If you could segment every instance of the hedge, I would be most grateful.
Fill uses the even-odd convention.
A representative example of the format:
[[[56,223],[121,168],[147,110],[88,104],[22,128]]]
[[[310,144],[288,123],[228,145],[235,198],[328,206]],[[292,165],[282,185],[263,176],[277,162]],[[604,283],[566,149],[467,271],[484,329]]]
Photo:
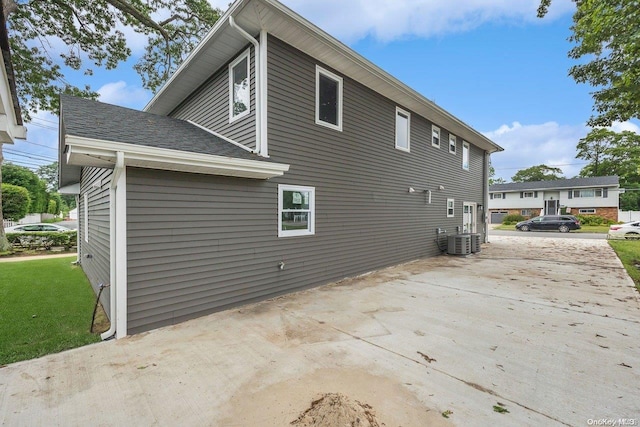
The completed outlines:
[[[68,250],[77,244],[77,231],[75,230],[65,232],[36,232],[14,233],[7,233],[7,239],[14,249],[28,249],[26,250],[49,249],[52,247],[63,247]]]
[[[507,225],[512,225],[525,220],[525,217],[519,214],[509,214],[511,215],[506,215],[503,219],[502,224]]]

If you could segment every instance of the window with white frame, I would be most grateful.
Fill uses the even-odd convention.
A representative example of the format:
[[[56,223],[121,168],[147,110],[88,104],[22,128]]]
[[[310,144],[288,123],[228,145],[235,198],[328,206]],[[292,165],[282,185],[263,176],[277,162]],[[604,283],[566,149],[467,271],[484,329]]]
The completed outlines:
[[[440,128],[434,125],[432,125],[432,146],[437,147],[435,148],[440,148]]]
[[[455,200],[453,199],[447,199],[447,217],[454,217]]]
[[[284,185],[280,184],[278,187],[278,236],[283,237],[312,235],[315,233],[315,188],[311,187]]]
[[[250,73],[249,68],[250,64],[249,53],[249,49],[229,65],[229,96],[230,122],[250,114]]]
[[[457,153],[456,152],[456,149],[457,141],[456,137],[457,136],[449,134],[449,152],[453,154]]]
[[[469,144],[465,141],[463,141],[462,160],[462,166],[464,170],[469,170],[469,162],[470,148]]]
[[[396,129],[395,148],[406,151],[410,151],[410,113],[407,112],[396,106]]]
[[[521,211],[521,215],[524,216],[531,216],[531,209],[522,209]]]
[[[522,192],[523,198],[534,198],[534,192],[523,192],[523,194]]]
[[[88,198],[88,193],[85,192],[83,196],[83,203],[84,223],[83,232],[84,236],[84,241],[87,242],[89,241],[88,230],[89,232],[89,219]]]
[[[579,214],[594,214],[596,213],[596,209],[594,208],[582,208],[584,209],[579,209]]]
[[[494,199],[502,199],[503,197],[503,193],[492,193],[491,196]]]
[[[597,188],[593,189],[589,189],[573,190],[573,196],[574,198],[603,197],[603,189],[601,188]]]
[[[342,132],[343,89],[343,79],[340,77],[316,65],[316,124],[325,126]]]

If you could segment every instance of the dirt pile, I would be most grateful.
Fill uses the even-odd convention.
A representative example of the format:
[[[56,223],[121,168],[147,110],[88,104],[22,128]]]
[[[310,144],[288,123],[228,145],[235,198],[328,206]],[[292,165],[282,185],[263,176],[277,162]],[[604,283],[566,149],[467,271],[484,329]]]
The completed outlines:
[[[376,419],[374,410],[370,405],[364,404],[358,401],[354,402],[344,395],[339,393],[326,393],[313,400],[310,407],[305,411],[295,420],[289,424],[300,427],[379,427],[381,426]]]

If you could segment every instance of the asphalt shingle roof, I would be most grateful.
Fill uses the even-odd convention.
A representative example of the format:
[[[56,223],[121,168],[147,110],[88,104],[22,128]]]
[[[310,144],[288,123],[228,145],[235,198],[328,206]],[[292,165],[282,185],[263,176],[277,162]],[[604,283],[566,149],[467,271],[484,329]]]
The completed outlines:
[[[587,187],[610,186],[615,186],[619,185],[619,180],[618,176],[603,176],[601,177],[584,177],[546,181],[520,182],[500,184],[494,184],[489,187],[489,191],[494,192],[505,191],[503,192],[530,190],[557,189]]]
[[[61,115],[66,135],[152,147],[243,159],[269,162],[270,160],[245,150],[189,122],[182,120],[104,103],[66,95],[62,95],[60,101]]]

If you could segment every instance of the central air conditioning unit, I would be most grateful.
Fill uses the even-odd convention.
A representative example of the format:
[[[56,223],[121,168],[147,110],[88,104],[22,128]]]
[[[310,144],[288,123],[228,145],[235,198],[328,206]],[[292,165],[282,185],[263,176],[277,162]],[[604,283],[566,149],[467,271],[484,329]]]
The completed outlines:
[[[460,234],[456,235],[452,235],[448,236],[448,249],[447,253],[453,255],[466,255],[471,254],[471,236],[467,234]]]
[[[470,235],[469,233],[471,240],[471,252],[474,253],[479,253],[481,250],[481,234],[477,233],[471,233]]]

